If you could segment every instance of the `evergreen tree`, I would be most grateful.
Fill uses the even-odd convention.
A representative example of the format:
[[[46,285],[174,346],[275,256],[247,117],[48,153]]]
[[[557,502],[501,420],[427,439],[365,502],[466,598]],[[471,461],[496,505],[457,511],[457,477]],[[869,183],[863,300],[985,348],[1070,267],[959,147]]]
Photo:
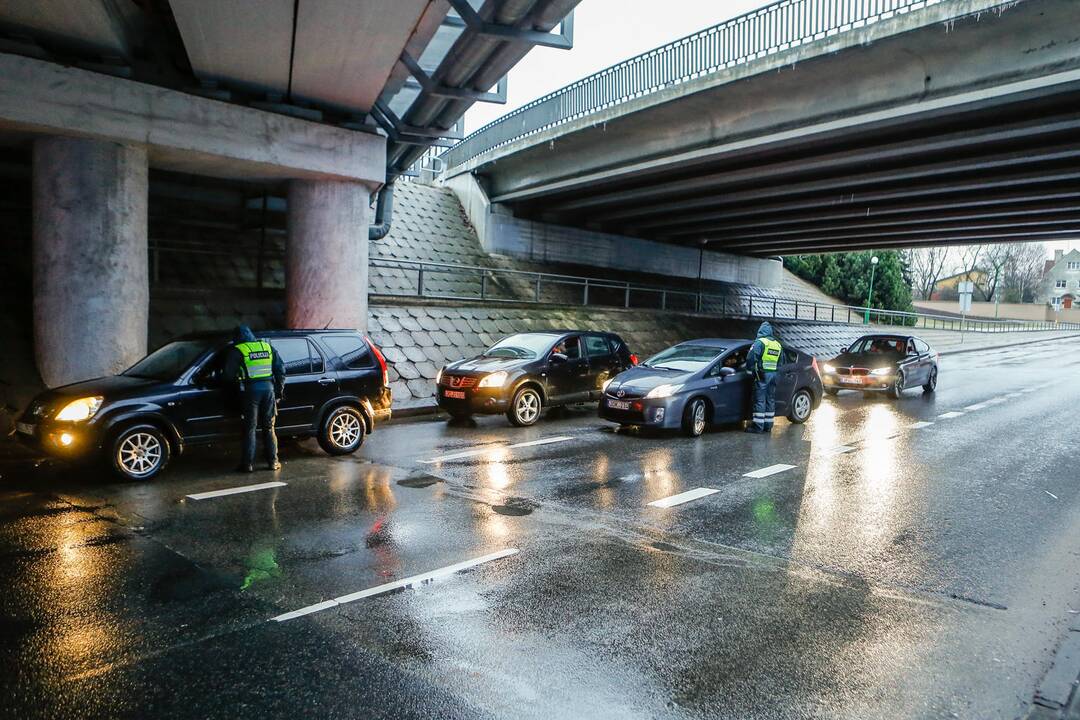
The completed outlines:
[[[874,274],[873,293],[869,307],[892,310],[909,311],[913,309],[912,303],[911,278],[905,257],[898,251],[862,251],[858,252],[819,255],[799,255],[784,258],[785,267],[800,277],[818,286],[823,292],[839,299],[847,305],[866,306],[871,274],[871,257],[876,256],[880,259]]]

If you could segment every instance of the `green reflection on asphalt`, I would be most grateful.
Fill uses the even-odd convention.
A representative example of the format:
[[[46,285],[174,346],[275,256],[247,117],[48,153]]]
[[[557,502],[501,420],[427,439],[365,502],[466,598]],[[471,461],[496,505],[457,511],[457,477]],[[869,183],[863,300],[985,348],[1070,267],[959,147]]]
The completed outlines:
[[[240,589],[245,590],[254,583],[281,576],[281,570],[275,558],[274,549],[256,550],[248,559],[248,572]]]

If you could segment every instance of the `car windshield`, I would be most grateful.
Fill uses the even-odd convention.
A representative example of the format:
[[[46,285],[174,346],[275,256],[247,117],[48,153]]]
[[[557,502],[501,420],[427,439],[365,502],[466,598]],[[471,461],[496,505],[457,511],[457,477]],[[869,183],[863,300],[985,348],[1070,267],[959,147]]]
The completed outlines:
[[[703,368],[725,352],[725,348],[721,347],[686,344],[675,346],[661,352],[641,364],[646,367],[686,372],[695,372]]]
[[[152,379],[165,381],[177,379],[194,361],[215,343],[211,340],[181,340],[169,343],[156,350],[138,362],[122,374],[126,376]]]
[[[886,354],[891,353],[904,355],[906,346],[906,339],[901,337],[893,337],[865,337],[858,340],[849,348],[848,352],[855,354]]]
[[[531,359],[539,357],[543,353],[561,336],[555,334],[541,333],[526,333],[511,336],[503,339],[484,352],[484,357],[495,357],[521,359]]]

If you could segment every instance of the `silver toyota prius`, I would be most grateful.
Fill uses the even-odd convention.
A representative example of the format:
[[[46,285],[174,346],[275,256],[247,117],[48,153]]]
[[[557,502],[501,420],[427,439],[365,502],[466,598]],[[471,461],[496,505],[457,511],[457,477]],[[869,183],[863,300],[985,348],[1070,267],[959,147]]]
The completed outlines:
[[[752,340],[709,338],[683,342],[661,352],[639,365],[618,374],[607,383],[599,404],[599,415],[622,426],[640,426],[659,429],[680,429],[689,436],[699,436],[712,424],[738,423],[750,417],[753,379],[746,367],[746,356],[752,345]],[[776,391],[776,416],[786,416],[794,423],[804,423],[821,402],[823,389],[815,358],[799,351],[785,348],[778,372]]]

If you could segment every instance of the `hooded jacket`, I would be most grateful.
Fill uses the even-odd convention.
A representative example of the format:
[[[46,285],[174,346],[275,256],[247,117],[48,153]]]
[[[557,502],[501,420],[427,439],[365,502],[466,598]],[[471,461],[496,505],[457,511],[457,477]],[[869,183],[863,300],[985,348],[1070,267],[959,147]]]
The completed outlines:
[[[252,342],[259,340],[247,325],[238,325],[234,331],[233,338],[234,347],[229,350],[226,359],[224,370],[224,377],[228,379],[237,379],[243,385],[242,377],[243,357],[241,353],[235,346],[240,343],[247,342]],[[275,396],[280,399],[283,393],[285,378],[285,367],[279,352],[271,344],[272,352],[272,371]],[[254,383],[265,382],[257,379]]]
[[[769,322],[765,321],[760,325],[754,342],[747,356],[746,366],[756,377],[765,373],[761,368],[761,362],[764,349],[764,344],[760,341],[764,338],[768,338],[775,339],[773,328]]]

